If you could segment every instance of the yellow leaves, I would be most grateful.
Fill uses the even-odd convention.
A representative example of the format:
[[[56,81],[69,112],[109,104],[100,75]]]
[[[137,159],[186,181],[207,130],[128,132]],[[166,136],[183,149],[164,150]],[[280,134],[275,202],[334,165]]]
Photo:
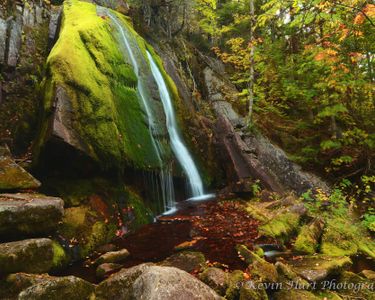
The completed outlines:
[[[372,18],[375,17],[375,5],[373,4],[367,4],[363,10],[357,14],[353,22],[355,25],[359,25],[363,24],[366,18],[366,15],[368,18]]]
[[[331,48],[326,48],[328,49],[324,49],[315,55],[314,59],[317,61],[324,61],[330,63],[339,61],[338,60],[337,56],[338,52],[337,51]]]

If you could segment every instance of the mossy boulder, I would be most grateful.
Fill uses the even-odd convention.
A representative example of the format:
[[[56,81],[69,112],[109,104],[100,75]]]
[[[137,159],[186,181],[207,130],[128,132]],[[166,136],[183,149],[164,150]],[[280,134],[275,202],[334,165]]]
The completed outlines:
[[[61,264],[61,263],[64,258],[60,248],[50,239],[42,238],[44,239],[32,239],[14,242],[0,244],[0,274],[6,274],[18,272],[37,273],[42,273],[47,272]]]
[[[90,299],[90,297],[93,293],[94,289],[94,285],[82,279],[73,276],[61,277],[52,277],[48,276],[36,283],[27,288],[20,293],[18,297],[19,300],[40,300],[45,299],[64,300],[68,299],[73,300],[79,300]]]
[[[247,282],[241,287],[239,300],[268,300],[269,298],[267,294],[265,289],[260,287],[260,288],[251,286],[251,282]],[[253,285],[256,286],[256,284]]]
[[[332,256],[342,256],[347,255],[349,256],[354,255],[359,252],[375,260],[375,242],[368,234],[364,228],[362,228],[361,224],[353,224],[351,220],[340,217],[334,217],[328,221],[322,237],[321,248],[321,253]]]
[[[240,292],[242,286],[245,279],[244,272],[240,270],[236,270],[231,273],[230,273],[228,281],[228,287],[225,294],[225,299],[231,300],[238,299]]]
[[[360,299],[375,300],[375,292],[374,288],[375,284],[375,280],[371,280],[360,276],[351,272],[343,272],[340,277],[338,282],[336,286],[337,290],[337,293],[345,299]]]
[[[0,156],[0,190],[29,189],[35,189],[41,186],[39,181],[35,179],[35,178],[16,163],[11,157],[5,156]]]
[[[308,224],[303,226],[300,231],[294,244],[294,250],[301,253],[308,254],[314,254],[318,248],[320,240],[324,227],[324,222],[321,218],[317,218]]]
[[[120,35],[109,17],[102,15],[98,15],[95,5],[83,1],[69,0],[64,2],[61,31],[57,42],[48,57],[46,76],[43,83],[44,91],[44,119],[36,149],[37,156],[49,140],[62,142],[89,156],[103,167],[121,168],[126,165],[141,169],[154,169],[160,167],[160,162],[158,158],[151,138],[147,117],[142,103],[139,99],[137,86],[139,74],[135,74],[129,58],[119,42]],[[150,75],[150,69],[146,59],[146,43],[134,31],[126,18],[112,11],[122,26],[127,29],[138,44],[140,56],[142,56],[143,65],[139,67],[143,75],[152,82]],[[165,118],[159,101],[153,101],[155,118],[161,125],[159,135],[165,134]],[[150,91],[147,95],[153,99],[157,94],[150,83]]]
[[[38,194],[31,194],[22,193],[18,194],[0,194],[0,236],[5,236],[14,238],[18,235],[36,236],[49,233],[55,230],[62,218],[64,211],[63,206],[64,204],[62,199],[54,197],[50,197]]]
[[[229,275],[228,273],[218,268],[213,267],[209,267],[204,270],[200,275],[199,273],[199,279],[205,283],[213,289],[220,295],[224,296],[226,291],[228,287]]]
[[[262,282],[268,282],[275,283],[278,279],[278,275],[276,269],[274,265],[266,261],[255,253],[247,249],[247,247],[241,245],[237,246],[237,250],[246,262],[249,263],[249,267],[252,277]]]

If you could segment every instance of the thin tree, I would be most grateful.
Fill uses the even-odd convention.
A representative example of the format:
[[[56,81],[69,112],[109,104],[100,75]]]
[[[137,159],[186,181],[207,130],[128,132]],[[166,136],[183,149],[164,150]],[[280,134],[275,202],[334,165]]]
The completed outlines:
[[[254,62],[255,44],[254,33],[255,21],[255,17],[254,0],[250,0],[250,54],[250,58],[249,87],[248,86],[249,92],[249,108],[247,124],[249,126],[251,125],[252,119],[254,100]]]

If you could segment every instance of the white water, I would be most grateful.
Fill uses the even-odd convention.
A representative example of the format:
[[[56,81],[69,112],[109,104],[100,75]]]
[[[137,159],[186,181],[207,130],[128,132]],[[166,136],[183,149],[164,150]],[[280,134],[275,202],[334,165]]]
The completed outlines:
[[[132,39],[132,35],[127,32],[124,28],[112,14],[108,13],[108,15],[116,26],[119,32],[134,71],[138,79],[138,85],[137,87],[138,95],[145,109],[147,115],[151,140],[160,165],[161,170],[159,176],[164,208],[166,210],[172,210],[175,206],[175,196],[174,192],[172,171],[170,166],[163,163],[163,152],[162,147],[159,142],[154,136],[158,132],[156,123],[150,105],[141,75],[139,70],[138,63],[135,57],[135,51],[141,52],[137,46],[135,38],[133,41],[134,46],[132,48],[129,41]]]
[[[176,210],[176,206],[171,165],[163,163],[163,149],[156,136],[158,131],[157,124],[155,121],[151,107],[150,100],[147,94],[145,87],[147,83],[142,77],[138,65],[135,52],[142,58],[142,54],[135,39],[126,27],[122,26],[114,16],[109,13],[108,14],[120,33],[123,44],[130,59],[130,62],[138,79],[138,84],[137,88],[140,100],[141,100],[148,118],[150,135],[152,140],[152,143],[158,158],[161,170],[159,177],[164,205],[164,208],[167,213],[174,213]],[[172,102],[167,86],[162,75],[151,54],[147,51],[148,58],[153,76],[157,84],[166,117],[166,123],[172,150],[178,161],[186,174],[191,191],[192,200],[200,201],[208,198],[212,198],[213,194],[207,195],[204,194],[203,183],[193,159],[183,141],[179,133]]]
[[[171,98],[166,84],[162,75],[151,54],[147,51],[148,58],[150,62],[151,68],[152,73],[157,83],[161,100],[162,100],[164,111],[166,115],[167,127],[169,135],[171,142],[171,146],[174,153],[177,159],[181,165],[185,172],[188,178],[193,198],[194,197],[199,197],[204,196],[203,183],[196,166],[187,148],[184,144],[179,134],[176,120]]]

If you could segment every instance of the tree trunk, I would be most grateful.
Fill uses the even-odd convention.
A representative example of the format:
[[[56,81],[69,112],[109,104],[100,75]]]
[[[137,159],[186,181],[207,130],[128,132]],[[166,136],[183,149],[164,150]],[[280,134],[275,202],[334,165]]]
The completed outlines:
[[[254,54],[255,48],[254,41],[255,43],[254,36],[254,28],[255,24],[254,19],[255,17],[254,0],[250,0],[250,14],[251,18],[250,25],[250,67],[249,88],[249,106],[248,121],[248,125],[251,125],[252,119],[254,100]]]

